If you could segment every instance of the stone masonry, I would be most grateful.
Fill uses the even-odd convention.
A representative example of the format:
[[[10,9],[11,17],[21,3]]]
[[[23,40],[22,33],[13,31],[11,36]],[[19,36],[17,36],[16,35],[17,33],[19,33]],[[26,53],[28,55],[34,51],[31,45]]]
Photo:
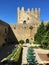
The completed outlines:
[[[36,33],[37,29],[38,25],[39,27],[40,21],[40,8],[36,9],[38,8],[32,8],[31,12],[29,8],[26,12],[24,9],[24,8],[23,6],[21,10],[18,6],[17,13],[17,24],[13,24],[11,25],[10,26],[13,32],[18,40],[19,42],[19,40],[23,40],[26,41],[26,39],[29,39],[32,43],[34,39],[34,34]],[[29,28],[32,26],[32,29]]]

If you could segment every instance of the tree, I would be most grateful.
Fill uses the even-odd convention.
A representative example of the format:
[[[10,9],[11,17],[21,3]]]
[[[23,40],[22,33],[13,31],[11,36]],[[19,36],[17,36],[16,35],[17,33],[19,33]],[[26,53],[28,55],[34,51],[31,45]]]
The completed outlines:
[[[41,43],[43,37],[41,36],[43,36],[45,31],[45,27],[43,22],[42,21],[37,30],[37,32],[34,37],[34,41],[38,41],[36,42]]]
[[[35,56],[33,55],[35,54],[33,48],[34,47],[30,47],[28,48],[27,57],[27,62],[29,62],[29,64],[32,63],[34,64],[33,65],[35,64],[36,65],[37,61]],[[31,64],[31,65],[32,65],[32,64]]]
[[[48,31],[49,29],[49,21],[46,26],[46,31]]]
[[[44,48],[49,48],[49,31],[48,31],[44,34],[43,39],[41,42],[41,46]]]

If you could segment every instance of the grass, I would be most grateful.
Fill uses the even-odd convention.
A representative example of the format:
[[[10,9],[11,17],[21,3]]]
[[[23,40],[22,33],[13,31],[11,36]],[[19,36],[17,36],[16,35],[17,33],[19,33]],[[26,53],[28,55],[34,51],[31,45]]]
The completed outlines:
[[[30,48],[40,48],[37,46],[30,46]]]

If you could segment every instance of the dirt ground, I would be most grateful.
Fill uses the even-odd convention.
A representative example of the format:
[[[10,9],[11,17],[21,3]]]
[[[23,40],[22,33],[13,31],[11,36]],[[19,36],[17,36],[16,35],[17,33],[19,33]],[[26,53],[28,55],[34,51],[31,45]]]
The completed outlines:
[[[42,61],[49,61],[49,58],[47,54],[43,54],[39,53],[38,54]]]

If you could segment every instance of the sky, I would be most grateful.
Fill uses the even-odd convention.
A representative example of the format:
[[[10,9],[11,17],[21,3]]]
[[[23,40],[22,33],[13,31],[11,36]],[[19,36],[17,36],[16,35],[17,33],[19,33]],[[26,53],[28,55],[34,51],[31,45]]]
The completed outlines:
[[[25,9],[26,11],[29,7],[31,11],[32,8],[40,8],[40,19],[41,21],[45,21],[49,20],[49,0],[0,0],[0,19],[10,24],[15,24],[17,21],[17,7],[21,7],[19,8],[24,7]]]

